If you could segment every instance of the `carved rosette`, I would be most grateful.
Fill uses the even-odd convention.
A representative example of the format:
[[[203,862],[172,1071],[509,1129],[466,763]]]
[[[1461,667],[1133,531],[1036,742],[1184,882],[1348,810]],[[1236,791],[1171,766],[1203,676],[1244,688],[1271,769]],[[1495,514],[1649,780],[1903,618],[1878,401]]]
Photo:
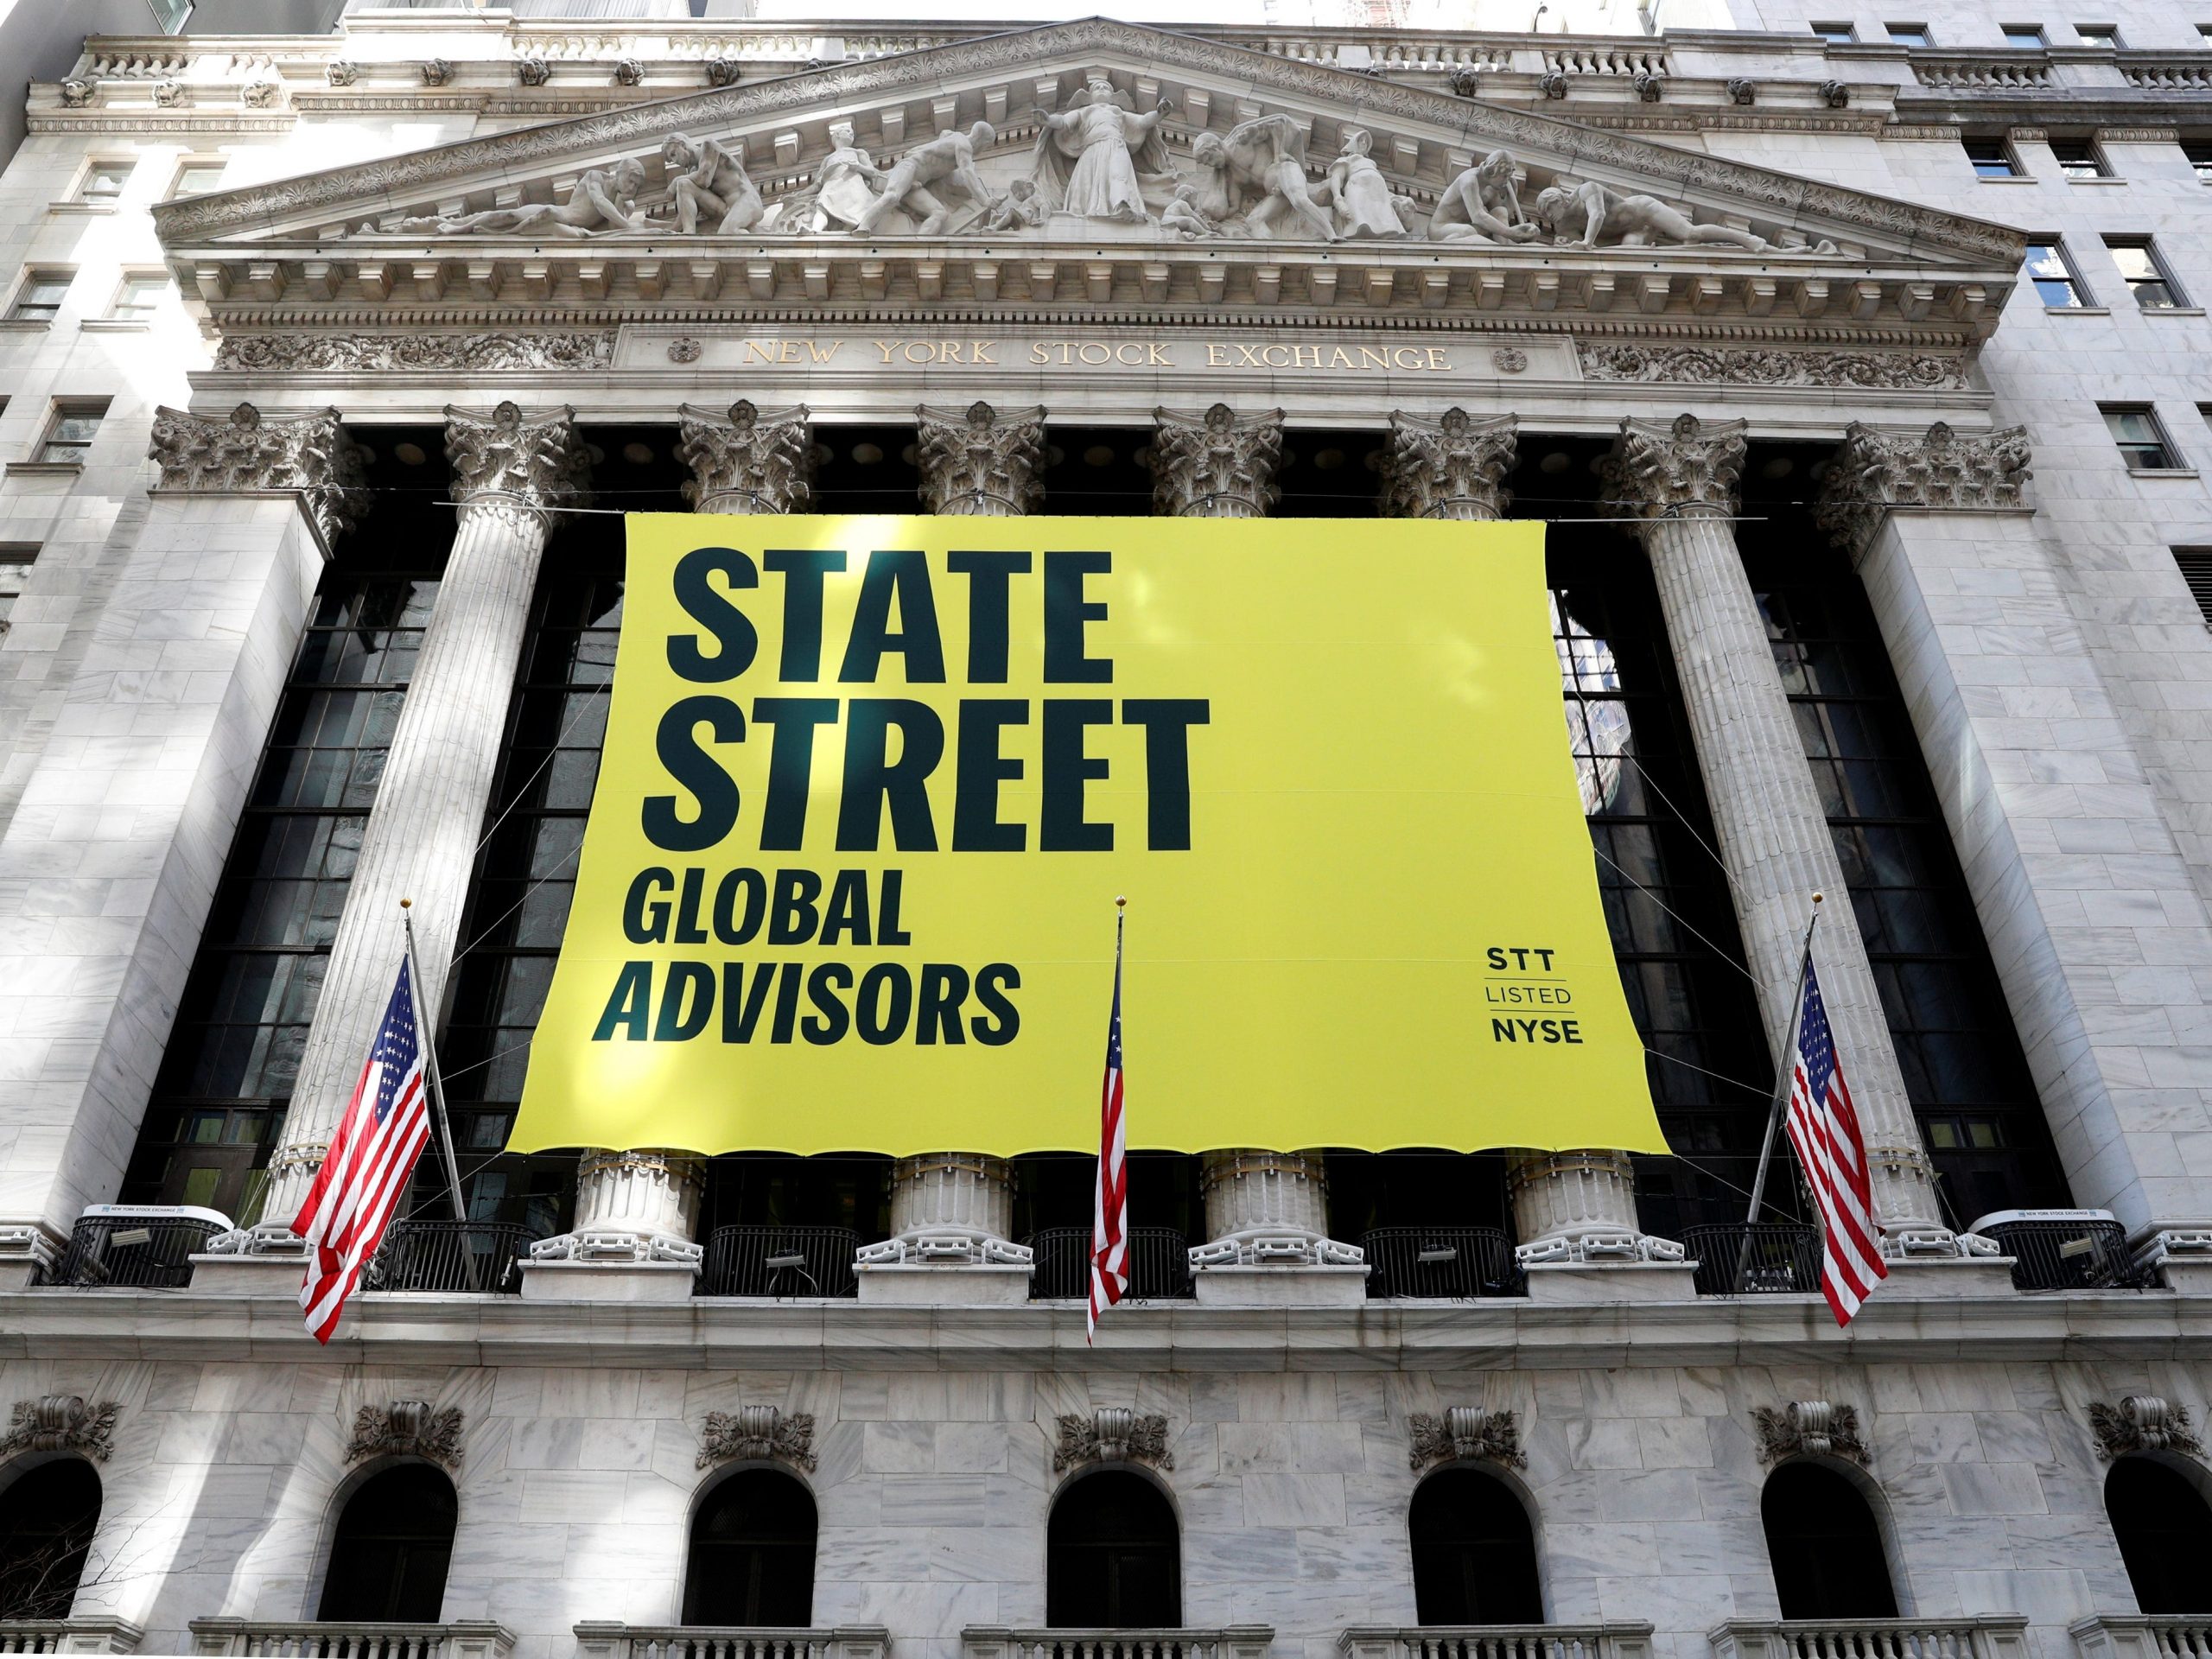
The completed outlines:
[[[251,403],[242,403],[225,419],[206,417],[164,406],[156,410],[149,454],[161,467],[157,491],[200,494],[297,492],[327,549],[364,515],[369,504],[360,451],[346,435],[334,407],[291,419],[266,420]]]
[[[451,469],[454,498],[467,505],[496,503],[546,512],[588,505],[588,455],[567,407],[537,420],[527,419],[516,404],[504,401],[488,414],[448,405],[445,453]]]
[[[2088,1403],[2087,1409],[2100,1458],[2108,1461],[2127,1454],[2149,1451],[2169,1451],[2194,1457],[2202,1457],[2204,1450],[2185,1408],[2158,1396],[2133,1395],[2122,1398],[2116,1406],[2098,1401]]]
[[[1128,1408],[1105,1407],[1087,1414],[1065,1414],[1057,1418],[1058,1438],[1052,1465],[1056,1474],[1090,1464],[1139,1462],[1166,1471],[1174,1467],[1166,1415],[1156,1414],[1139,1414]]]
[[[917,408],[920,494],[931,515],[1016,516],[1038,512],[1043,501],[1045,410],[1041,405],[1002,412],[980,400],[961,411],[923,405]]]
[[[1160,517],[1243,518],[1267,516],[1281,496],[1274,479],[1281,463],[1285,416],[1280,408],[1240,417],[1226,404],[1216,404],[1198,416],[1157,408],[1150,462],[1154,479],[1154,511]]]
[[[1410,1470],[1418,1474],[1438,1465],[1455,1461],[1486,1461],[1516,1470],[1526,1469],[1527,1459],[1519,1444],[1517,1422],[1514,1411],[1459,1407],[1447,1408],[1441,1417],[1416,1413],[1408,1417]]]
[[[434,1408],[429,1402],[392,1401],[385,1406],[365,1405],[358,1410],[344,1456],[348,1465],[377,1456],[413,1456],[455,1470],[461,1462],[463,1414],[461,1407]]]
[[[1776,1463],[1794,1456],[1833,1457],[1866,1466],[1871,1455],[1860,1435],[1856,1408],[1820,1401],[1791,1402],[1781,1412],[1767,1407],[1755,1408],[1753,1416],[1759,1443],[1758,1459],[1763,1463]]]
[[[94,1405],[74,1395],[52,1395],[14,1402],[7,1433],[0,1438],[0,1459],[22,1452],[77,1452],[98,1461],[106,1461],[112,1452],[111,1438],[120,1403],[111,1400]]]
[[[1612,515],[1638,522],[1707,512],[1730,517],[1736,509],[1748,423],[1745,419],[1708,423],[1687,412],[1670,423],[1624,417],[1614,449],[1604,462],[1604,508]]]
[[[1503,482],[1515,464],[1517,421],[1512,414],[1476,419],[1455,406],[1433,420],[1393,410],[1390,418],[1390,443],[1383,464],[1381,511],[1384,517],[1485,521],[1503,517],[1511,497]]]
[[[1825,476],[1816,509],[1818,523],[1855,556],[1864,552],[1890,508],[2006,509],[2020,507],[2032,457],[2024,426],[1964,438],[1940,421],[1921,434],[1883,430],[1854,422]]]
[[[813,1446],[814,1415],[805,1413],[786,1414],[774,1406],[747,1405],[733,1413],[709,1413],[705,1421],[696,1466],[702,1470],[728,1461],[779,1461],[810,1472],[817,1467]]]
[[[806,512],[812,499],[813,442],[810,410],[804,404],[763,414],[749,400],[739,400],[724,415],[689,405],[681,406],[677,458],[691,469],[693,479],[683,486],[683,499],[698,512],[732,514]]]

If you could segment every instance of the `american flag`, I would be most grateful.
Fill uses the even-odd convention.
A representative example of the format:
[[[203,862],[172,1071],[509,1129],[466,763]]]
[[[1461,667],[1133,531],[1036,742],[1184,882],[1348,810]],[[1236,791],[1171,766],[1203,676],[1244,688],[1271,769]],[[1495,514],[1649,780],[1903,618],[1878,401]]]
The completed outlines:
[[[291,1230],[308,1242],[310,1259],[301,1296],[307,1329],[320,1342],[327,1343],[402,1195],[429,1133],[421,1036],[409,960],[403,958],[395,989],[354,1093]]]
[[[1114,988],[1102,1092],[1101,1142],[1096,1176],[1087,1319],[1087,1341],[1094,1341],[1097,1318],[1103,1307],[1116,1304],[1128,1294],[1128,1195],[1125,1156],[1123,1062],[1122,1033],[1122,921],[1117,914]]]
[[[1880,1230],[1873,1218],[1870,1173],[1863,1137],[1834,1046],[1815,972],[1808,958],[1805,965],[1802,1001],[1787,1113],[1787,1129],[1820,1212],[1824,1238],[1821,1287],[1840,1326],[1847,1324],[1886,1272],[1876,1239]]]

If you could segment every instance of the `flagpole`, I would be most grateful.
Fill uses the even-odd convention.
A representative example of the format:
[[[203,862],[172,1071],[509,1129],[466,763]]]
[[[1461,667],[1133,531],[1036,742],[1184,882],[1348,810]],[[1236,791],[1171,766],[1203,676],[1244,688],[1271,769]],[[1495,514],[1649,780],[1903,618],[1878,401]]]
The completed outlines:
[[[1776,1129],[1789,1096],[1795,1061],[1794,1049],[1803,1006],[1803,995],[1814,936],[1825,896],[1816,890],[1812,896],[1812,911],[1803,943],[1788,1026],[1779,1062],[1777,1081],[1764,1128],[1751,1198],[1745,1237],[1738,1250],[1732,1294],[1741,1295],[1751,1246],[1751,1227],[1757,1223],[1763,1201]]]
[[[399,902],[402,908],[407,962],[413,994],[418,1039],[423,1052],[430,1096],[448,1182],[448,1192],[456,1222],[465,1224],[468,1219],[463,1198],[458,1166],[431,1030],[432,1020],[425,1015],[425,998],[416,955],[411,914],[411,899],[402,898]],[[474,1254],[465,1233],[460,1239],[461,1254],[472,1292],[480,1290]]]

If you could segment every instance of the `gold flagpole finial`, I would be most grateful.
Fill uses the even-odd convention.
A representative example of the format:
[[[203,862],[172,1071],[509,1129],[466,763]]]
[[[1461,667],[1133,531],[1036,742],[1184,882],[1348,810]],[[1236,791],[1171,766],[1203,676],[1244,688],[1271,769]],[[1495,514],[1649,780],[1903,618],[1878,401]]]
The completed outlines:
[[[1117,895],[1115,901],[1118,910],[1124,909],[1128,902],[1126,897]]]

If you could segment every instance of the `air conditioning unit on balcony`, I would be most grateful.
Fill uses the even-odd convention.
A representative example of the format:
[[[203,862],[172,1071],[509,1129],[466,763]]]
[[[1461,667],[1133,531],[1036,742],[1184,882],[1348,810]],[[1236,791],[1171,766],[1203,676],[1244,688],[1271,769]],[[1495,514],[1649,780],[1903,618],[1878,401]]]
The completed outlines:
[[[67,1249],[45,1278],[45,1283],[80,1287],[179,1287],[190,1282],[192,1255],[205,1249],[208,1239],[233,1229],[232,1220],[221,1212],[199,1206],[97,1205],[86,1207],[74,1224]]]
[[[2026,1291],[2145,1288],[2155,1276],[2136,1267],[2127,1246],[2126,1229],[2111,1211],[2101,1209],[2017,1209],[1992,1212],[1975,1220],[1970,1230],[1995,1240],[2005,1255],[2014,1259],[2014,1286]]]

